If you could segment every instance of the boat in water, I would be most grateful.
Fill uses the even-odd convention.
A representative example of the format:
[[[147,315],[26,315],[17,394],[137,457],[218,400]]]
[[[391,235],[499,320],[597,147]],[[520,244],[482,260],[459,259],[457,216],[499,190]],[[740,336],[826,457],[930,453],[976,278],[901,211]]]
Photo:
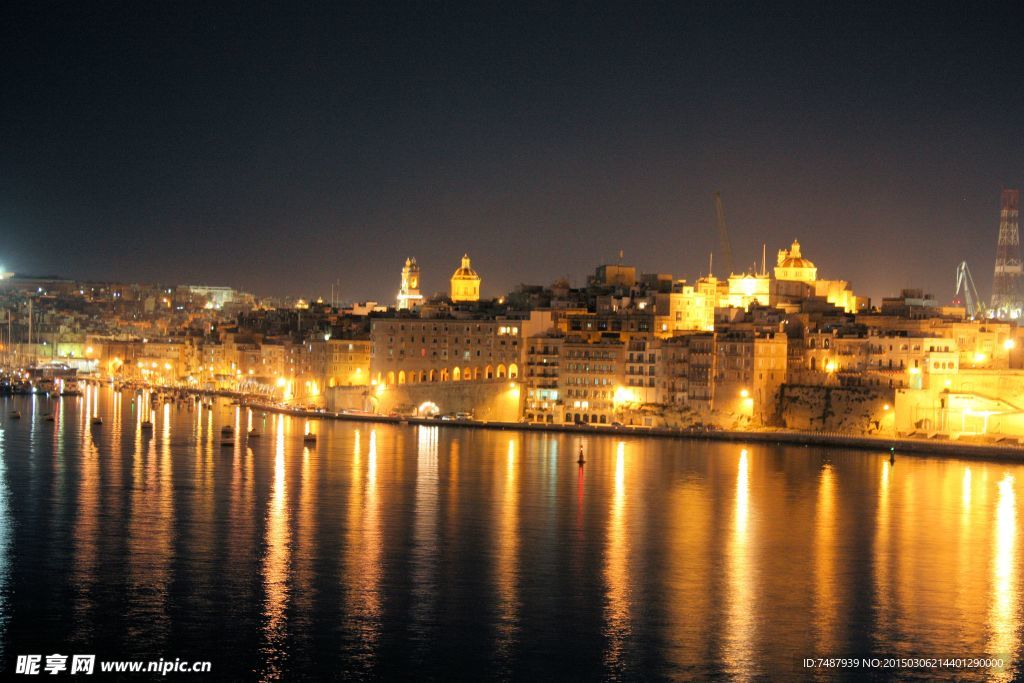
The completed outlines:
[[[82,392],[78,381],[73,379],[66,379],[61,382],[60,393],[61,396],[81,396]]]

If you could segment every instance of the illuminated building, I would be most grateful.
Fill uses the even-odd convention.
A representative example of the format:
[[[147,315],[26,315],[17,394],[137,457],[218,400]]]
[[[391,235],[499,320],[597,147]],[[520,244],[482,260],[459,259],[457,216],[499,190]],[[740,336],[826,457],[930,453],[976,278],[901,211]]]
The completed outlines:
[[[372,341],[365,339],[351,339],[329,338],[312,340],[307,343],[311,357],[311,375],[318,383],[321,388],[330,388],[338,386],[358,386],[370,384],[370,366],[372,347]]]
[[[738,425],[751,424],[763,424],[771,420],[777,411],[779,389],[786,380],[788,338],[783,333],[765,334],[749,330],[734,330],[715,334],[714,343],[713,393],[711,399],[711,408],[732,418]]]
[[[221,309],[227,304],[235,301],[238,294],[233,288],[220,286],[194,285],[188,285],[185,292],[176,292],[175,296],[177,300],[184,296],[193,297],[192,302],[197,298],[204,300],[206,308]]]
[[[469,320],[394,318],[373,320],[371,336],[373,348],[370,383],[386,386],[425,383],[472,382],[515,379],[519,376],[519,320]]]
[[[589,341],[579,336],[569,336],[563,341],[558,393],[563,397],[564,421],[570,423],[609,424],[615,420],[615,414],[623,405],[638,402],[631,390],[623,386],[623,366],[625,343],[616,339],[604,339],[597,341]]]
[[[730,274],[728,281],[728,295],[726,301],[727,305],[745,310],[754,302],[765,307],[770,306],[770,297],[771,281],[768,273],[744,273],[742,274]]]
[[[643,404],[653,404],[658,402],[658,370],[661,353],[661,341],[651,335],[638,336],[629,339],[625,361],[625,385],[632,394],[632,398],[635,402]]]
[[[817,279],[817,267],[809,260],[802,256],[799,242],[795,239],[789,249],[781,249],[778,253],[777,264],[774,270],[776,280],[803,282],[812,285]]]
[[[699,334],[677,336],[661,340],[661,354],[657,356],[658,364],[656,372],[658,390],[656,402],[661,404],[682,407],[689,405],[690,352],[691,341],[701,335]],[[701,333],[707,336],[712,336],[705,333]]]
[[[414,308],[422,302],[423,298],[420,292],[420,270],[415,258],[407,258],[401,273],[401,287],[397,299],[397,310],[409,310]]]
[[[561,332],[550,330],[529,337],[524,340],[524,380],[527,390],[526,401],[524,407],[524,417],[531,422],[546,423],[562,423],[564,402],[559,393],[559,377],[562,345],[565,337]]]
[[[636,336],[647,336],[653,332],[655,323],[655,315],[653,311],[631,309],[618,312],[608,311],[597,313],[572,311],[559,318],[560,329],[564,332],[588,340],[594,341],[612,336],[625,342]]]
[[[709,331],[714,329],[714,309],[728,302],[729,283],[711,276],[698,279],[694,285],[689,285],[684,281],[677,281],[673,286],[671,293],[660,293],[655,295],[655,308],[657,312],[655,323],[655,331],[659,336],[668,337],[678,332]]]
[[[450,282],[451,288],[450,295],[452,302],[457,303],[479,301],[480,293],[481,278],[473,269],[467,253],[463,255],[461,265],[453,274]]]
[[[817,276],[817,268],[813,262],[803,256],[799,242],[795,239],[789,249],[779,250],[774,273],[776,282],[773,287],[772,305],[790,304],[812,297],[818,297],[852,314],[865,306],[867,302],[856,296],[849,288],[849,283],[843,280],[819,280]]]

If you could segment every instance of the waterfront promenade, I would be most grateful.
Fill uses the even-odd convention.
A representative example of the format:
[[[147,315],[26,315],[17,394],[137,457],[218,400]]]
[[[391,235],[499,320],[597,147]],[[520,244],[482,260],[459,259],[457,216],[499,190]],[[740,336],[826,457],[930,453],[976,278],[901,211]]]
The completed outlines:
[[[999,441],[974,441],[889,435],[863,435],[824,431],[820,432],[770,428],[751,430],[729,430],[691,431],[668,428],[654,428],[623,426],[618,427],[577,424],[551,424],[466,420],[443,420],[436,418],[409,417],[356,412],[337,412],[288,407],[262,401],[257,397],[239,392],[188,390],[192,394],[234,399],[251,409],[313,419],[451,427],[465,429],[513,430],[527,432],[556,432],[595,436],[627,435],[636,437],[786,444],[810,446],[831,446],[888,452],[893,448],[897,454],[933,455],[955,457],[970,457],[1024,461],[1024,446],[1018,440],[1006,439]]]

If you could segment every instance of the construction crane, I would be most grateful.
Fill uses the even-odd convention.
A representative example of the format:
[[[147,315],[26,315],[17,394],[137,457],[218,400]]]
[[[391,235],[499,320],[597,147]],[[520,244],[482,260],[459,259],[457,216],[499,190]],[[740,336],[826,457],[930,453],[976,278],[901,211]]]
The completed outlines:
[[[733,268],[733,261],[731,245],[727,230],[722,200],[719,192],[714,192],[714,199],[719,246],[719,251],[720,261],[726,272],[726,276],[732,274]]]
[[[976,287],[966,261],[962,261],[957,267],[956,272],[956,289],[954,300],[956,303],[964,305],[968,316],[973,319],[984,312],[980,305],[980,299],[978,295]]]

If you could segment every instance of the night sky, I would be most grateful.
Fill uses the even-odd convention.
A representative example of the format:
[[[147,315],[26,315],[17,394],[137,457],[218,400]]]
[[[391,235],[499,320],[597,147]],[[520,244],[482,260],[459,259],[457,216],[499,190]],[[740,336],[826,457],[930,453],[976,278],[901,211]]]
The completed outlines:
[[[715,246],[713,191],[723,195],[738,268],[799,238],[822,277],[844,278],[875,299],[908,286],[924,287],[946,301],[953,295],[955,266],[966,258],[985,300],[990,294],[1001,187],[1024,184],[1024,10],[1021,3],[970,3],[950,12],[922,2],[915,11],[826,11],[824,3],[807,4],[802,11],[768,11],[768,4],[548,5],[469,3],[326,3],[318,10],[253,3],[25,3],[5,8],[1,25],[0,264],[18,272],[83,278],[234,285],[261,294],[324,295],[337,278],[344,299],[393,299],[405,256],[418,256],[427,293],[442,291],[465,250],[483,277],[483,294],[497,296],[520,282],[547,284],[562,275],[579,285],[598,263],[616,260],[619,250],[641,270],[694,279],[707,270],[707,254]]]

